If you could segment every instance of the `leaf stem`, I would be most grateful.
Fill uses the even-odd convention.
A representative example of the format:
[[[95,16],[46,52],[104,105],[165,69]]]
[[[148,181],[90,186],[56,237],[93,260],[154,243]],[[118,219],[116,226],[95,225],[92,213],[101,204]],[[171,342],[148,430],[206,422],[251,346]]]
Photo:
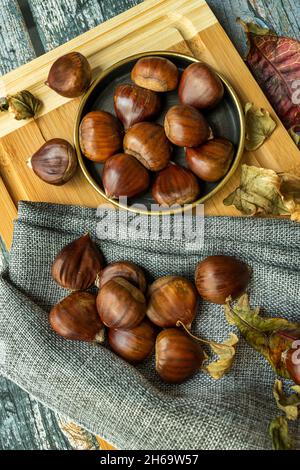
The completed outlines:
[[[179,320],[176,322],[176,326],[179,327],[181,326],[190,337],[199,342],[202,343],[206,344],[210,346],[213,345],[216,347],[222,348],[225,349],[232,348],[232,346],[216,342],[212,340],[207,340],[197,337],[191,333],[184,323]]]

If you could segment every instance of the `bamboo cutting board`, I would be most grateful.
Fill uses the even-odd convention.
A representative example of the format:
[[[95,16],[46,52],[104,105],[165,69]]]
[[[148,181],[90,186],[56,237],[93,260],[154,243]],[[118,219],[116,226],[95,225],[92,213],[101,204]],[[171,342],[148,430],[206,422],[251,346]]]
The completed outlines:
[[[110,65],[127,56],[140,52],[154,50],[172,50],[192,55],[209,63],[232,83],[243,102],[252,101],[257,106],[267,108],[273,116],[276,116],[266,98],[214,15],[204,0],[146,0],[145,2],[89,31],[58,48],[9,73],[0,79],[1,94],[12,93],[24,89],[28,89],[43,101],[44,105],[37,122],[33,121],[16,121],[6,113],[0,113],[0,188],[1,192],[0,209],[0,232],[8,248],[11,243],[14,219],[17,213],[18,200],[44,201],[67,204],[76,204],[95,207],[104,202],[103,198],[88,184],[80,170],[72,180],[62,187],[50,186],[38,179],[26,165],[26,161],[44,142],[42,133],[47,140],[57,136],[72,141],[74,123],[79,99],[71,100],[61,97],[44,85],[50,66],[57,57],[74,50],[79,51],[89,59],[95,76]],[[278,125],[272,137],[257,151],[244,153],[243,161],[250,164],[271,168],[277,171],[291,171],[300,164],[299,152],[287,132],[277,118]],[[205,215],[227,215],[234,216],[240,214],[232,207],[225,207],[222,201],[239,183],[239,170],[224,188],[205,204]]]

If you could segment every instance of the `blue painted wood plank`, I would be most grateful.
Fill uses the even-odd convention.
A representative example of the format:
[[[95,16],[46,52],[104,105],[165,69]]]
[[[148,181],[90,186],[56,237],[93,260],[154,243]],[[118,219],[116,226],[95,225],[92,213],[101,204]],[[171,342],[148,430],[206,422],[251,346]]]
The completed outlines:
[[[27,30],[18,5],[15,0],[1,0],[0,17],[0,76],[21,65],[28,62],[36,56]]]

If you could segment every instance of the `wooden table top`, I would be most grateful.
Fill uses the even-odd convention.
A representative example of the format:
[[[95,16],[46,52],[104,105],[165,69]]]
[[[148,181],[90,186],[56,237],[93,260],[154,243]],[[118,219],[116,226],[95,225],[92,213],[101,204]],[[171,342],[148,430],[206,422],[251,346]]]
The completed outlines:
[[[1,94],[1,75],[58,46],[89,29],[141,2],[143,0],[91,0],[87,2],[83,0],[49,0],[45,3],[38,0],[2,0],[0,12],[0,96]],[[76,427],[71,427],[67,420],[43,406],[12,382],[0,377],[0,449],[71,449],[75,447],[98,448],[111,448],[105,442]],[[235,20],[237,16],[249,21],[254,19],[270,26],[279,34],[298,38],[300,27],[300,4],[294,0],[207,0],[222,25],[241,54],[245,51],[245,41],[243,32]],[[2,260],[8,256],[0,239],[0,249],[2,253]]]

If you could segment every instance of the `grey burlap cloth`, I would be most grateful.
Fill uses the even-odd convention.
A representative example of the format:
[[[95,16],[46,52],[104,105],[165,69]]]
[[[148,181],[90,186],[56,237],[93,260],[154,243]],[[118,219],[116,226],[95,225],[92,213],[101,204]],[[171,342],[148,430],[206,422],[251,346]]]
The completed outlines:
[[[271,445],[267,430],[270,420],[279,415],[271,392],[275,377],[269,365],[241,339],[233,369],[222,379],[216,382],[202,372],[184,384],[178,386],[163,384],[154,372],[154,357],[137,368],[126,363],[105,347],[76,341],[67,341],[52,332],[48,324],[48,310],[67,293],[52,281],[50,274],[51,263],[58,251],[67,243],[88,231],[95,237],[96,223],[96,211],[92,209],[44,204],[21,203],[8,267],[0,278],[1,372],[49,407],[69,417],[89,430],[100,435],[120,449],[270,449]],[[151,277],[177,273],[192,279],[196,262],[207,255],[220,253],[235,255],[248,262],[253,267],[253,278],[250,288],[252,306],[263,306],[267,315],[283,315],[287,318],[300,321],[300,226],[288,221],[223,217],[205,219],[205,248],[186,249],[185,240],[161,241],[148,241],[143,239],[97,240],[108,262],[124,259],[132,260],[145,268]],[[225,322],[222,306],[201,302],[194,328],[195,332],[209,338],[223,340],[233,328]],[[300,441],[299,421],[291,426],[298,448]]]

